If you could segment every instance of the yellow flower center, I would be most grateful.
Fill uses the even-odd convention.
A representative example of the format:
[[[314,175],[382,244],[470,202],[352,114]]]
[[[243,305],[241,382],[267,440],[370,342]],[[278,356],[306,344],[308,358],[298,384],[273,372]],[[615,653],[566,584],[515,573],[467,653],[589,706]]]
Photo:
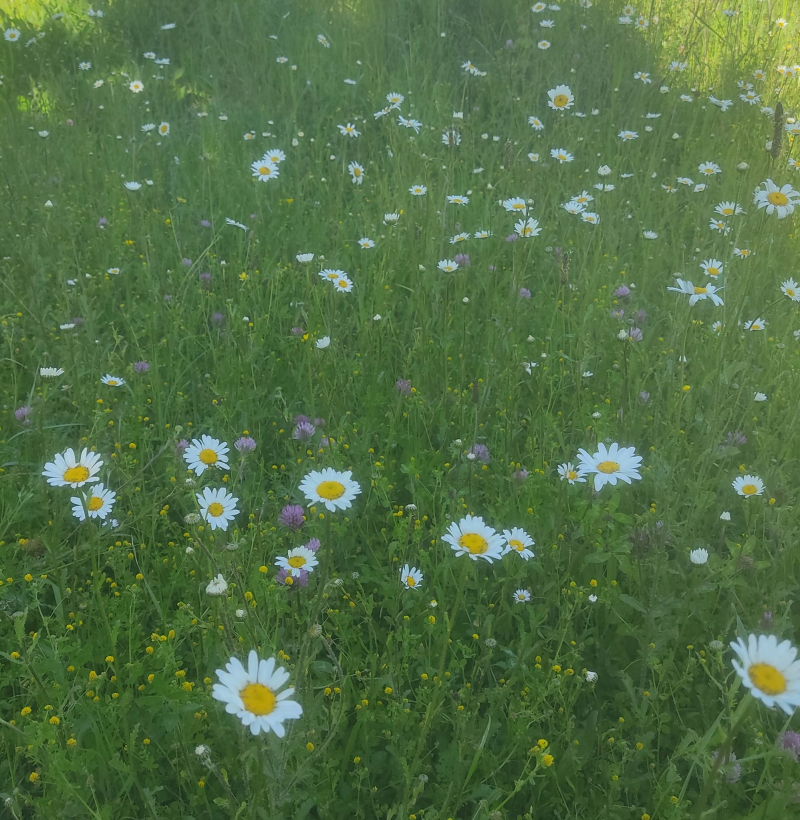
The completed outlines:
[[[786,288],[785,292],[787,296],[791,297],[792,299],[795,295],[795,290],[791,288]]]
[[[361,169],[357,168],[354,168],[353,172],[354,176],[358,177],[359,176],[361,175]]]
[[[473,554],[482,554],[486,552],[488,547],[488,542],[480,535],[476,533],[465,533],[459,538],[458,542],[461,547]]]
[[[271,174],[272,170],[270,166],[261,166],[259,169],[259,173],[262,175],[268,176]]]
[[[408,586],[412,587],[416,585],[416,581],[413,576],[410,575],[406,577],[406,583]]]
[[[304,566],[307,560],[302,556],[296,555],[288,559],[288,563],[292,568],[298,569]]]
[[[620,470],[620,466],[617,462],[611,461],[603,461],[597,465],[597,469],[601,472],[605,474],[611,474]]]
[[[703,287],[699,287],[695,286],[694,289],[694,294],[697,295],[703,294],[707,293],[707,289]]]
[[[713,267],[707,267],[706,272],[707,274],[714,277],[718,276],[720,272],[719,268],[711,266]]]
[[[785,206],[788,202],[788,197],[780,191],[773,191],[768,194],[766,198],[768,202],[774,206]]]
[[[66,469],[63,475],[63,480],[69,483],[76,483],[85,482],[90,476],[90,472],[85,466],[80,465]]]
[[[553,104],[558,108],[563,107],[567,105],[569,101],[569,99],[566,95],[562,94],[557,94],[553,99]]]
[[[199,454],[199,458],[201,462],[207,465],[211,465],[215,464],[218,460],[218,456],[214,449],[206,448],[201,450]]]
[[[526,207],[524,203],[514,203],[512,206],[513,209],[521,210],[525,210]]]
[[[786,678],[778,669],[771,665],[766,663],[759,663],[749,666],[748,673],[751,681],[755,687],[765,694],[771,696],[779,695],[785,692],[787,688]]]
[[[107,379],[107,384],[112,386],[116,386],[118,383],[119,382],[115,379],[109,379],[108,381]]]
[[[338,285],[343,289],[347,287],[348,283],[346,280],[339,280]]]
[[[734,209],[729,207],[726,207],[722,209],[723,216],[724,215],[732,215],[734,211]]]
[[[218,502],[212,502],[207,509],[208,514],[214,517],[218,517],[223,514],[224,510],[223,506]]]
[[[89,501],[87,506],[89,510],[93,512],[99,510],[103,505],[103,499],[98,496],[92,496]]]
[[[516,539],[509,540],[509,544],[515,551],[521,552],[525,550],[524,544],[520,541]]]
[[[262,716],[267,715],[274,711],[277,701],[273,692],[267,687],[258,683],[250,683],[241,690],[240,695],[245,709],[256,716]]]
[[[756,486],[752,484],[747,484],[742,486],[741,490],[744,495],[751,495],[756,494],[758,490]]]
[[[577,479],[578,475],[578,473],[577,472],[573,470],[569,470],[568,474],[568,478],[569,480],[573,480]]]
[[[317,488],[317,494],[322,498],[328,500],[334,500],[339,498],[345,493],[345,488],[343,484],[337,481],[322,481]]]

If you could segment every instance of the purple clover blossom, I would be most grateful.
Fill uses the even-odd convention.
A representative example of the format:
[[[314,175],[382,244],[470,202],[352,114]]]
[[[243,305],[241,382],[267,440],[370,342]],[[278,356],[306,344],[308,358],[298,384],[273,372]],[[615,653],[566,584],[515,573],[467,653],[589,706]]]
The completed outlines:
[[[625,313],[624,308],[615,308],[610,311],[610,315],[614,318],[620,320],[624,317]]]
[[[302,507],[298,505],[292,505],[290,504],[283,507],[278,517],[278,523],[283,526],[294,531],[299,531],[304,525],[304,511]]]
[[[456,254],[454,260],[459,268],[464,267],[470,267],[470,258],[468,254]]]
[[[201,219],[199,223],[201,227],[206,228],[211,228],[211,222],[206,219]]]
[[[135,372],[140,374],[145,373],[150,369],[150,364],[146,361],[142,360],[134,363],[133,368]]]
[[[189,444],[188,440],[184,439],[180,439],[175,446],[175,452],[178,457],[182,456],[186,449],[188,448]]]
[[[412,386],[410,380],[404,379],[398,379],[395,385],[395,390],[403,396],[410,396],[412,391]]]
[[[476,443],[468,450],[468,456],[472,455],[475,459],[480,461],[484,464],[488,464],[491,459],[490,453],[488,448],[485,444]]]
[[[747,438],[740,430],[728,431],[724,445],[729,447],[742,446],[747,444]]]
[[[28,417],[32,414],[33,410],[31,406],[27,405],[23,405],[18,408],[14,411],[14,415],[17,421],[21,422],[22,424],[27,425],[31,423]]]
[[[325,425],[325,418],[316,417],[313,419],[313,423],[315,427],[324,427]]]
[[[627,299],[630,295],[631,291],[627,286],[621,285],[613,293],[614,297],[622,299]]]
[[[321,543],[318,538],[311,538],[305,546],[309,551],[316,553],[320,549]]]
[[[72,319],[72,323],[76,325],[76,327],[81,326],[85,323],[85,320],[81,317],[75,317]]]
[[[211,323],[217,326],[221,326],[225,321],[225,316],[220,312],[213,312],[210,318]]]
[[[300,336],[301,335],[305,332],[304,328],[295,326],[291,329],[291,333],[296,336]]]
[[[642,309],[637,309],[633,315],[635,321],[639,324],[643,324],[647,321],[648,315],[646,311]]]
[[[187,267],[191,267],[193,261],[189,258],[183,258],[181,262],[182,266]]]
[[[298,577],[292,577],[287,569],[281,567],[276,576],[276,581],[279,585],[283,585],[291,587],[295,586],[304,587],[308,586],[308,571],[301,569]]]
[[[737,783],[741,776],[742,766],[738,761],[735,753],[731,751],[722,761],[718,770],[719,774],[724,777],[727,783],[732,784]],[[720,754],[719,751],[713,752],[713,759],[715,764]]]
[[[253,452],[256,448],[256,442],[251,436],[244,436],[239,438],[233,443],[238,452],[245,453]]]
[[[523,299],[531,299],[531,291],[527,288],[521,287],[518,292],[518,298]]]
[[[198,276],[199,280],[203,286],[210,286],[211,281],[212,277],[210,272],[204,271],[206,272],[200,272]]]
[[[516,470],[512,473],[512,479],[520,483],[524,483],[527,479],[530,473],[524,468]]]
[[[797,733],[790,730],[788,730],[780,735],[779,740],[780,748],[790,753],[796,761],[800,760],[800,734]]]
[[[106,217],[102,217],[98,220],[97,224],[97,228],[102,229],[103,229],[109,224],[108,221]]]
[[[641,329],[637,327],[632,327],[629,331],[629,337],[632,342],[641,342],[643,339],[643,333]]]
[[[296,424],[292,434],[292,439],[304,442],[312,438],[316,431],[315,427],[310,420],[304,420],[297,423]]]
[[[512,233],[506,237],[506,242],[514,242],[518,241],[519,237],[516,233]]]

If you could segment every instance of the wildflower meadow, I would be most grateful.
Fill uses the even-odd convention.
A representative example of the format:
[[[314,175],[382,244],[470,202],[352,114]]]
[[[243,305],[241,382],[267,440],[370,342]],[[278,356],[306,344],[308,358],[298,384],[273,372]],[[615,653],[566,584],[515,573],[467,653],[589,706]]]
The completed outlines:
[[[772,820],[800,816],[800,639],[797,489],[800,484],[800,7],[792,0],[655,0],[641,7],[616,0],[206,0],[110,0],[95,8],[70,0],[0,0],[0,818],[214,820]]]

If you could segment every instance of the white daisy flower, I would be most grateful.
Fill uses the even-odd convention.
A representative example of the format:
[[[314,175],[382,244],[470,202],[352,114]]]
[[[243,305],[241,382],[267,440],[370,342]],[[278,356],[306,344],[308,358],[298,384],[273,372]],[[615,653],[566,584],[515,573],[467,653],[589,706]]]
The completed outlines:
[[[423,581],[423,573],[418,569],[405,564],[400,571],[400,580],[404,587],[408,589],[414,589],[419,588]]]
[[[583,483],[586,481],[586,477],[580,468],[576,470],[572,463],[567,462],[558,466],[557,471],[562,481],[567,480],[570,484]]]
[[[215,467],[225,470],[229,470],[228,456],[229,448],[226,443],[222,442],[207,435],[202,435],[200,439],[193,439],[191,443],[186,449],[183,456],[189,468],[195,471],[196,475],[201,475],[208,468]]]
[[[231,494],[224,488],[215,488],[205,487],[202,493],[195,493],[200,509],[200,515],[208,523],[212,530],[219,529],[226,531],[229,523],[240,511],[235,507],[239,500]]]
[[[109,386],[118,387],[124,386],[126,383],[122,377],[114,376],[110,374],[107,374],[101,378],[101,383]]]
[[[779,643],[777,637],[772,635],[748,635],[746,644],[742,637],[730,644],[740,661],[732,659],[732,664],[745,686],[753,696],[770,708],[777,706],[791,716],[796,706],[800,705],[800,661],[797,661],[797,650],[787,639]]]
[[[89,452],[87,448],[83,449],[79,458],[75,456],[73,449],[69,448],[62,454],[57,454],[52,462],[46,464],[42,473],[47,479],[48,483],[52,486],[69,486],[73,488],[77,488],[88,482],[97,482],[99,469],[104,464],[101,458],[97,453]]]
[[[514,593],[514,601],[517,603],[526,603],[530,602],[531,598],[531,592],[527,589],[517,589]]]
[[[635,455],[635,447],[621,448],[615,441],[608,449],[602,441],[598,446],[598,450],[593,456],[583,449],[578,451],[579,463],[579,469],[587,473],[595,473],[594,486],[598,493],[606,483],[615,486],[618,480],[631,484],[633,479],[642,479],[638,471],[642,458]]]
[[[526,561],[534,557],[534,552],[529,548],[535,546],[533,539],[521,528],[513,528],[510,530],[503,530],[503,536],[506,542],[503,554],[515,552]]]
[[[356,495],[361,493],[361,486],[352,479],[352,471],[341,472],[328,467],[320,471],[313,471],[303,478],[299,488],[310,504],[323,504],[329,511],[344,510],[351,507]]]
[[[548,98],[548,105],[551,109],[558,110],[566,110],[572,107],[574,103],[574,97],[568,85],[559,85],[547,92]]]
[[[289,680],[289,673],[281,667],[275,668],[275,658],[259,660],[257,651],[250,650],[247,670],[237,658],[231,658],[224,670],[215,670],[219,681],[212,687],[212,697],[226,704],[226,712],[237,716],[250,730],[252,735],[272,731],[280,738],[285,736],[284,721],[301,718],[303,710],[299,703],[288,699],[294,692],[294,688],[290,687],[279,693],[278,690]]]
[[[690,551],[689,558],[692,564],[699,565],[705,565],[708,561],[709,554],[707,550],[703,548],[700,548]]]
[[[82,498],[75,496],[70,499],[73,505],[72,514],[80,521],[84,521],[88,512],[89,518],[98,518],[105,520],[113,507],[117,494],[100,483],[91,488],[90,493],[84,493]]]
[[[459,522],[452,522],[442,540],[449,544],[457,555],[467,554],[474,562],[481,558],[491,563],[502,556],[503,539],[496,531],[484,523],[483,518],[468,515]]]
[[[764,483],[758,476],[746,474],[745,475],[736,477],[732,483],[734,490],[740,495],[744,497],[749,497],[763,494],[765,487]]]
[[[54,378],[63,375],[64,371],[62,368],[54,367],[40,367],[39,372],[40,376],[44,378]]]
[[[287,571],[287,573],[293,577],[299,577],[302,570],[310,572],[318,565],[318,561],[315,552],[304,546],[300,546],[289,551],[286,556],[278,557],[274,562],[276,566]]]

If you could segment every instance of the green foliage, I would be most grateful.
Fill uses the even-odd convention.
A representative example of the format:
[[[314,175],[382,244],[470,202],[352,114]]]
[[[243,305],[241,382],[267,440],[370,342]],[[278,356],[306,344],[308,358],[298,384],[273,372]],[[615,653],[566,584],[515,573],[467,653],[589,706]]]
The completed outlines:
[[[793,817],[799,764],[779,746],[786,716],[745,699],[726,646],[735,636],[761,629],[793,638],[798,570],[798,306],[779,289],[796,271],[795,215],[781,221],[755,208],[751,191],[768,177],[780,185],[800,179],[787,161],[800,158],[789,133],[770,155],[774,118],[759,109],[781,101],[791,126],[799,82],[774,71],[799,59],[793,6],[744,0],[728,18],[719,4],[653,3],[644,32],[618,23],[623,4],[567,4],[542,16],[511,0],[298,2],[113,3],[100,19],[73,5],[0,2],[4,26],[21,30],[20,42],[0,41],[2,279],[0,283],[0,682],[3,816],[18,818],[396,818],[598,818],[608,820]],[[210,695],[216,669],[254,648],[288,668],[303,718],[286,722],[287,736],[253,736]],[[91,448],[103,457],[102,481],[117,492],[113,526],[73,518],[70,488],[48,486],[41,469],[65,448]],[[450,523],[471,512],[499,531],[521,526],[537,541],[530,562],[510,553],[494,564],[457,557],[442,539]],[[601,489],[560,481],[557,466],[609,440],[636,447],[643,480]],[[333,513],[313,505],[299,534],[278,522],[285,504],[306,504],[297,487],[309,470],[350,469],[363,490],[350,509]],[[202,435],[257,440],[254,453],[231,452],[231,470],[190,477],[177,443]],[[225,482],[241,510],[226,533],[197,522],[196,490]],[[721,259],[724,307],[667,292],[675,272],[701,286],[700,261]],[[307,587],[279,584],[275,559],[315,536],[323,546]],[[506,242],[515,220],[497,201],[520,195],[543,233]],[[286,152],[277,180],[253,180],[249,164],[276,146]],[[733,199],[745,208],[726,234],[708,228],[717,203]],[[586,189],[602,222],[590,226],[560,206]],[[375,120],[390,91],[406,95],[399,112],[424,123],[420,135],[397,124],[398,110]],[[710,160],[723,168],[701,190],[674,182]],[[567,116],[547,108],[547,90],[568,83],[576,102]],[[765,495],[742,499],[730,484],[745,471],[763,478]],[[324,267],[346,270],[355,288],[340,294],[316,275]],[[737,781],[712,756],[729,742],[742,768]],[[325,418],[308,442],[292,436],[299,415]],[[424,573],[421,587],[407,590],[398,579],[406,562]],[[464,249],[470,264],[446,274],[436,264]],[[736,81],[753,82],[761,104],[742,102]],[[220,598],[204,591],[218,573],[229,585]],[[727,112],[708,102],[707,87],[735,105]],[[489,447],[490,463],[469,457],[475,443]],[[556,146],[576,155],[562,166],[549,156]],[[743,321],[766,318],[765,332],[744,331]],[[347,165],[364,166],[363,185],[353,185]],[[696,547],[711,553],[705,566],[688,561]],[[43,365],[65,369],[56,380],[39,376]],[[441,135],[453,127],[462,141],[448,148]],[[126,379],[120,388],[99,382],[107,372]],[[460,68],[469,59],[487,76],[471,76]],[[347,122],[362,132],[356,140],[338,133]],[[468,206],[446,204],[452,194],[470,195]],[[617,338],[636,325],[643,340]]]

